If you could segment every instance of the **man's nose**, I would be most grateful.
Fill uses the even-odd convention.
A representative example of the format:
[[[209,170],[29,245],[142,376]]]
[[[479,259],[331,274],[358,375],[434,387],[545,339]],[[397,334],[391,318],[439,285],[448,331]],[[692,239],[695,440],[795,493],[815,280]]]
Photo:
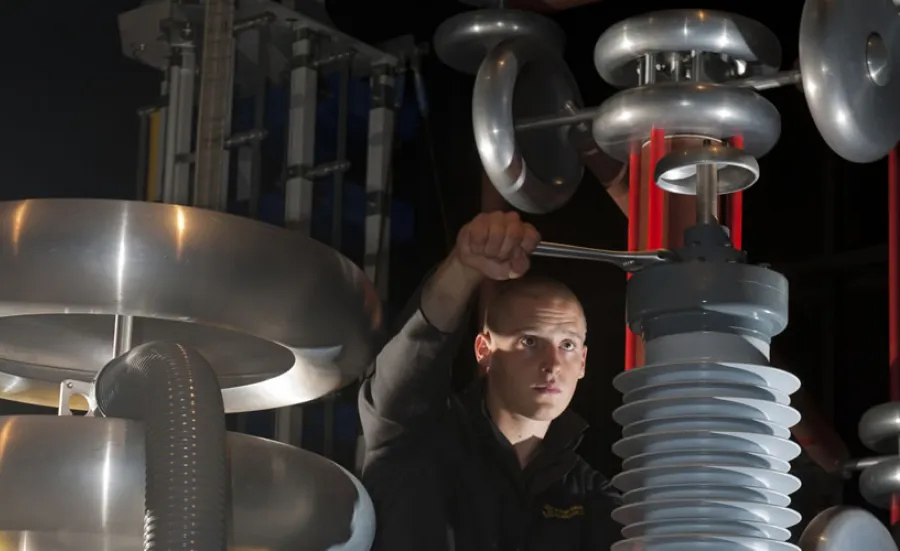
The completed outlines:
[[[542,356],[542,367],[543,371],[549,374],[553,374],[559,370],[561,366],[561,359],[557,347],[548,345],[544,348]]]

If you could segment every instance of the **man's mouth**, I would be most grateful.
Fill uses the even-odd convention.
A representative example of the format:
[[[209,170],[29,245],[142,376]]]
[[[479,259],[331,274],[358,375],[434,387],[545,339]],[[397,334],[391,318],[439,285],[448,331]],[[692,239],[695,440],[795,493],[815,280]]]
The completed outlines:
[[[559,394],[561,391],[558,386],[552,383],[547,383],[543,384],[532,385],[532,389],[541,394]]]

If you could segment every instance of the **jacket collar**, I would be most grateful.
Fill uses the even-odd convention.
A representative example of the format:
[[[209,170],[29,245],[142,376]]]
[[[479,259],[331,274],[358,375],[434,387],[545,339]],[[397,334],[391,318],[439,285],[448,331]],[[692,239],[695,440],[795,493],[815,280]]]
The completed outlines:
[[[554,457],[569,451],[573,452],[581,442],[588,425],[585,420],[568,408],[552,422],[542,444],[540,454]],[[480,377],[469,385],[463,394],[462,401],[466,410],[478,423],[487,425],[497,440],[508,447],[509,443],[490,418],[484,397],[486,388],[484,377]]]

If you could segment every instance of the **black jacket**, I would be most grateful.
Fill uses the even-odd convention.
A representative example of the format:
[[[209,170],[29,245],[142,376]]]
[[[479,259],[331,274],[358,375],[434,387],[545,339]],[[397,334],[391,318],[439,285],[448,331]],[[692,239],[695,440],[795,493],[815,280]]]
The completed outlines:
[[[420,309],[418,293],[408,306],[400,329],[387,343],[378,356],[373,374],[364,382],[359,395],[359,409],[366,445],[363,481],[374,501],[378,525],[374,551],[606,551],[619,537],[619,528],[609,517],[620,500],[605,478],[575,453],[587,424],[570,411],[553,421],[538,456],[522,471],[510,444],[487,417],[483,399],[483,385],[479,380],[460,396],[450,394],[451,365],[463,331],[451,336],[440,332],[427,321]]]

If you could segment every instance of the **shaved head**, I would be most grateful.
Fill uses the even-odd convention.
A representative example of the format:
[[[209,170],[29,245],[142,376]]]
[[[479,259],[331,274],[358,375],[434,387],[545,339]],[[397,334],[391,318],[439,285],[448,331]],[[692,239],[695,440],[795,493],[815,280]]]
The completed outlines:
[[[582,306],[570,288],[555,279],[529,275],[521,278],[499,282],[485,312],[484,326],[475,340],[475,354],[487,382],[487,400],[492,413],[503,412],[516,418],[542,423],[550,422],[563,412],[572,399],[577,383],[584,376],[586,356],[586,321]]]
[[[521,278],[496,282],[494,292],[486,308],[484,317],[482,331],[502,332],[509,329],[509,317],[512,312],[514,303],[519,299],[549,299],[572,303],[577,306],[583,318],[583,308],[577,297],[571,289],[560,281],[548,277],[529,274]]]

